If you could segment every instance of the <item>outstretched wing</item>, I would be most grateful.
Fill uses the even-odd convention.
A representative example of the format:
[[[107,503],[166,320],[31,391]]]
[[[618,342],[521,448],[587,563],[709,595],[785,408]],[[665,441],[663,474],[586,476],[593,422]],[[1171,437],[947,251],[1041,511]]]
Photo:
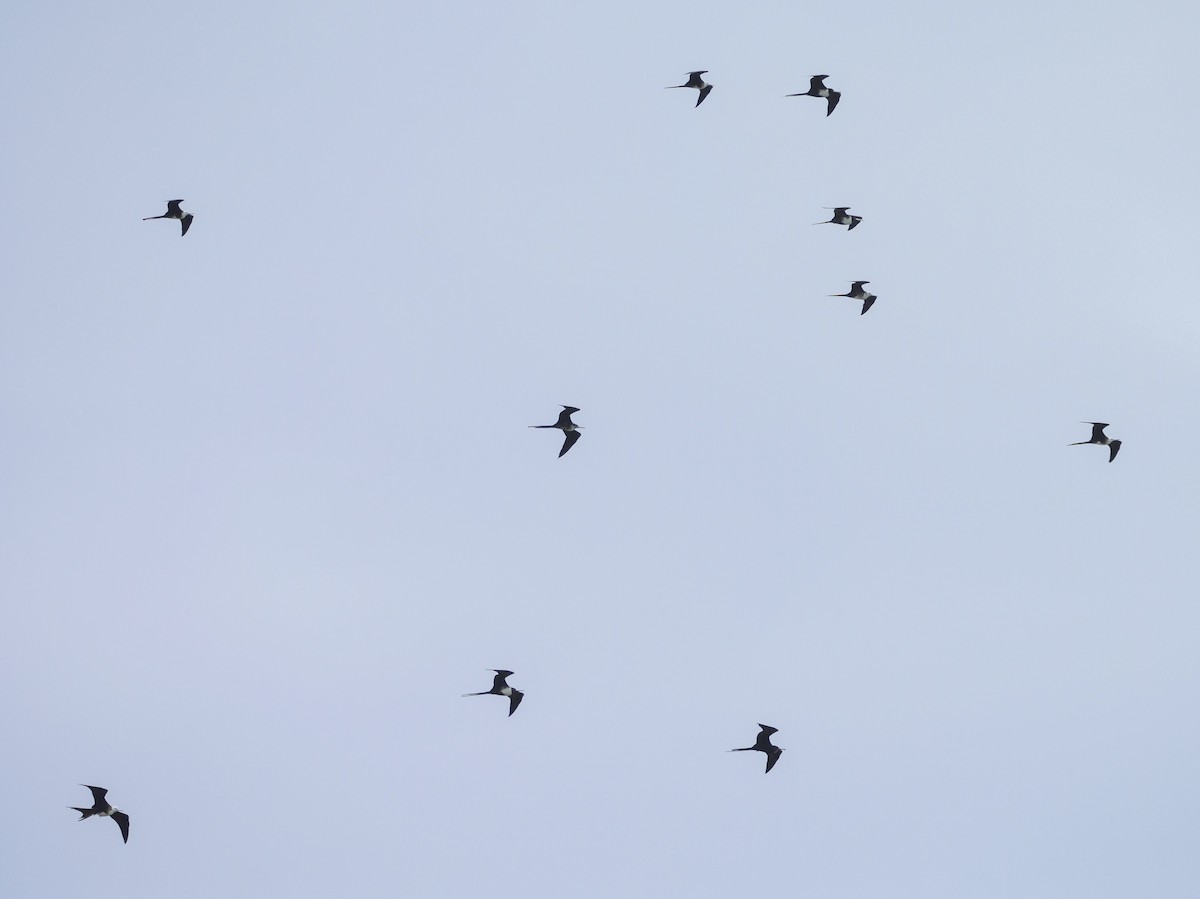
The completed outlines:
[[[106,798],[107,789],[88,785],[84,785],[92,792],[94,799],[95,805],[103,806],[107,804],[105,796]]]
[[[869,295],[864,299],[863,308],[859,315],[865,314],[871,307],[878,298],[874,295]]]
[[[189,213],[182,217],[182,227],[181,236],[185,236],[193,221],[193,214]]]
[[[826,87],[823,83],[824,79],[828,77],[828,75],[815,75],[810,77],[810,91],[815,92]]]
[[[828,96],[827,117],[832,114],[838,103],[840,101],[841,93],[836,91],[831,91]]]
[[[168,209],[167,216],[172,217],[181,217],[183,214],[181,207],[182,199],[168,200]]]
[[[765,771],[764,773],[769,773],[781,756],[783,750],[777,747],[773,747],[767,751],[767,759]]]
[[[510,709],[508,714],[510,718],[520,704],[524,696],[523,692],[514,689],[510,697]]]
[[[129,817],[125,812],[114,811],[111,816],[114,821],[116,821],[120,829],[124,842],[127,843],[129,834]]]
[[[1111,463],[1116,457],[1122,442],[1119,440],[1114,440],[1109,444],[1110,452],[1110,457],[1109,462]]]
[[[560,458],[569,451],[576,442],[577,442],[581,435],[579,431],[569,431],[565,433],[565,438],[564,443],[558,455]]]
[[[701,104],[711,91],[713,86],[711,84],[707,84],[702,88],[700,90],[696,105],[697,107]]]

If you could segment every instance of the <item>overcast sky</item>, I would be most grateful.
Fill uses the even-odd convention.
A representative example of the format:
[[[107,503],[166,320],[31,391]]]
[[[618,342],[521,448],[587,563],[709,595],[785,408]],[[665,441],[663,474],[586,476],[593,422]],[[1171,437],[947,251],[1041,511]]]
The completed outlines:
[[[0,324],[0,700],[5,768],[0,891],[5,897],[730,897],[750,891],[827,899],[1142,897],[1193,899],[1200,891],[1200,750],[1196,519],[1200,316],[1193,293],[1197,228],[1195,6],[1182,3],[760,3],[17,3],[0,20],[0,71],[5,91]],[[74,821],[90,794],[78,783],[100,784],[132,820],[127,846],[110,820]],[[562,403],[577,406],[583,437],[563,459],[552,423]],[[762,721],[787,751],[769,776],[751,745]],[[1084,420],[1105,420],[1124,446],[1116,462],[1091,445]],[[833,116],[801,92],[817,72],[844,95]],[[488,689],[494,667],[527,695],[514,717]],[[174,197],[196,216],[188,236],[157,216]],[[677,85],[695,68],[716,86],[701,107]],[[859,278],[880,297],[867,316],[840,294]],[[837,204],[865,216],[859,228],[813,227]]]

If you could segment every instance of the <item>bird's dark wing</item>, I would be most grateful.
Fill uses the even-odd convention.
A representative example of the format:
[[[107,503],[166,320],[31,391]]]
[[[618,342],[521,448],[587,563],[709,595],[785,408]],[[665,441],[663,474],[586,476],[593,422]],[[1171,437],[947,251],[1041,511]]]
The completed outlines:
[[[831,91],[828,97],[827,116],[831,115],[840,100],[841,93],[836,91]]]
[[[574,426],[570,416],[575,412],[580,410],[575,407],[564,406],[563,410],[559,415],[555,426],[561,428],[568,426]]]
[[[1111,463],[1116,457],[1122,442],[1119,440],[1114,440],[1109,444],[1110,454],[1109,462]]]
[[[868,295],[863,302],[863,308],[859,315],[865,314],[873,305],[877,298],[875,295]]]
[[[190,213],[183,216],[181,221],[182,227],[181,236],[185,236],[193,221],[193,214]]]
[[[765,771],[764,773],[769,773],[779,759],[783,750],[777,747],[772,747],[767,753],[767,759]]]
[[[514,672],[503,670],[497,670],[495,676],[492,691],[497,692],[507,686],[506,680],[507,676],[511,675]]]
[[[775,732],[773,728],[769,733],[765,731],[759,734],[756,740],[755,749],[770,754],[775,748],[771,742],[771,734]]]
[[[701,104],[711,91],[713,86],[711,85],[705,85],[702,89],[701,87],[696,105],[697,107]]]
[[[112,813],[111,817],[116,821],[120,829],[124,842],[127,843],[129,834],[129,818],[126,813],[117,811]]]
[[[848,230],[852,230],[861,222],[862,218],[861,216],[850,216],[851,220],[848,227]]]
[[[832,209],[834,214],[833,217],[835,219],[840,218],[846,215],[850,207],[836,207]]]
[[[577,442],[581,435],[579,431],[569,431],[565,433],[565,438],[564,443],[558,455],[560,458],[570,450],[573,445]]]
[[[179,217],[183,215],[181,208],[182,199],[168,201],[168,209],[167,216]]]
[[[1091,440],[1094,441],[1100,440],[1104,438],[1104,430],[1108,425],[1107,423],[1091,422],[1093,427]]]
[[[106,798],[107,789],[89,785],[85,785],[92,793],[96,804],[100,806],[106,805]]]
[[[520,704],[524,696],[523,692],[514,689],[510,697],[510,709],[508,714],[510,718]]]
[[[855,293],[862,289],[866,284],[871,283],[867,281],[854,281],[852,285],[850,293]]]
[[[810,91],[815,92],[825,87],[823,83],[824,79],[828,77],[828,75],[815,75],[810,78]]]

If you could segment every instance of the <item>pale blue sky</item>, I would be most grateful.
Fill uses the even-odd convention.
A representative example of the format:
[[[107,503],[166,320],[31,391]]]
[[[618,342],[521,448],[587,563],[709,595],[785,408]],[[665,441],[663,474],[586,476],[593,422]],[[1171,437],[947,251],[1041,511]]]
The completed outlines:
[[[825,899],[1195,897],[1200,891],[1200,758],[1195,416],[1200,312],[1189,296],[1197,235],[1195,8],[1185,4],[792,4],[117,4],[15,2],[2,15],[0,73],[8,87],[0,234],[6,247],[0,325],[0,593],[0,697],[6,766],[0,894],[15,897],[729,897],[752,890]],[[132,819],[128,846],[107,821],[74,822],[84,782],[102,785]],[[510,720],[500,699],[461,699],[501,667],[527,698]],[[558,435],[525,427],[554,420],[559,404],[577,405],[584,438],[561,460]],[[768,777],[760,755],[724,753],[753,741],[762,721],[787,751]],[[1088,437],[1081,419],[1109,421],[1123,453],[1066,445]],[[818,71],[844,96],[833,117],[799,92]],[[175,222],[141,222],[178,196],[197,218],[186,239]],[[697,110],[693,92],[662,90],[702,68],[716,89]],[[837,204],[866,217],[857,230],[809,226]],[[867,278],[877,305],[827,298]]]

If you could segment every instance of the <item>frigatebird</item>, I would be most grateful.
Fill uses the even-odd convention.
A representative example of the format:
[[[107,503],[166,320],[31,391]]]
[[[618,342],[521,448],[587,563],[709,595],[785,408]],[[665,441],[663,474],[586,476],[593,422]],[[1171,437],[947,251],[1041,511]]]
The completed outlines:
[[[1108,423],[1091,422],[1080,422],[1090,424],[1093,426],[1092,434],[1090,440],[1073,443],[1068,445],[1087,445],[1091,444],[1104,445],[1109,447],[1110,455],[1109,462],[1111,463],[1115,459],[1122,444],[1121,439],[1114,439],[1109,437],[1104,434],[1104,429],[1108,426]]]
[[[699,95],[695,106],[698,107],[704,100],[713,88],[713,85],[706,83],[701,76],[707,73],[708,70],[693,71],[688,73],[689,77],[688,81],[684,84],[675,86],[669,86],[664,89],[689,88],[693,88],[699,90]]]
[[[463,694],[463,696],[495,695],[506,696],[510,699],[509,717],[513,714],[523,699],[524,693],[506,684],[506,678],[515,672],[494,668],[495,674],[493,685],[490,690],[476,693]]]
[[[531,428],[554,428],[561,429],[565,436],[564,442],[558,456],[562,457],[576,443],[580,436],[579,427],[571,419],[572,414],[579,411],[580,408],[564,405],[556,423],[551,425],[527,426]]]
[[[849,207],[824,207],[833,210],[833,214],[832,219],[812,224],[817,224],[830,223],[840,225],[847,225],[849,230],[853,230],[862,220],[862,216],[848,214]]]
[[[93,816],[111,817],[119,826],[124,842],[128,842],[129,828],[129,818],[127,814],[112,806],[106,799],[107,789],[99,787],[81,784],[91,790],[94,798],[94,804],[92,808],[69,807],[81,813],[81,821]]]
[[[769,738],[779,729],[759,723],[760,730],[754,746],[734,749],[729,751],[763,751],[767,757],[765,773],[770,772],[784,750],[772,744]]]
[[[827,98],[827,117],[832,114],[840,99],[841,93],[825,86],[823,82],[829,75],[813,75],[810,80],[810,87],[808,91],[800,93],[788,94],[787,97],[802,96],[809,96],[821,98]]]
[[[185,201],[179,199],[167,201],[168,211],[163,215],[158,216],[146,217],[142,220],[169,219],[177,219],[181,221],[182,228],[181,237],[186,234],[192,223],[194,216],[190,213],[185,213],[181,208],[180,204]]]
[[[869,281],[855,281],[852,285],[851,290],[847,293],[828,296],[845,297],[863,301],[863,307],[860,315],[864,314],[869,310],[876,300],[877,296],[864,289],[864,285],[870,283]]]

